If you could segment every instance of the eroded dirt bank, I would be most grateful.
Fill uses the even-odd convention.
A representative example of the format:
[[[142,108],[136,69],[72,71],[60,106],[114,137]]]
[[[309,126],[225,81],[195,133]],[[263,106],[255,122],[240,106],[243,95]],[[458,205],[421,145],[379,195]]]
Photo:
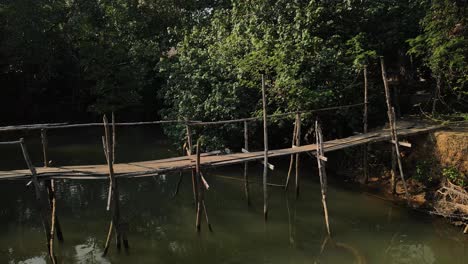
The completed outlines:
[[[400,155],[403,162],[403,169],[408,188],[411,207],[432,214],[446,217],[452,222],[460,226],[468,234],[468,130],[461,130],[445,129],[425,135],[421,135],[400,139],[411,143],[411,148],[402,147]],[[406,203],[404,188],[396,166],[396,187],[394,193],[392,188],[391,173],[391,144],[383,143],[379,145],[371,146],[369,150],[369,173],[370,177],[368,183],[362,185],[366,190],[386,199],[402,203]],[[349,160],[355,159],[357,154],[363,150],[356,150],[357,153],[351,155],[347,154]],[[358,170],[359,176],[363,174],[362,169]],[[362,184],[362,178],[356,177]]]

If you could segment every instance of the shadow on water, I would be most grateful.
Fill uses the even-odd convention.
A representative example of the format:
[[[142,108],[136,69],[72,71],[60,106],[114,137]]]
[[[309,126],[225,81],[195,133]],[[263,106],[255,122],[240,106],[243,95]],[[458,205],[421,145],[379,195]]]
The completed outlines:
[[[285,193],[282,188],[270,187],[270,210],[268,224],[263,222],[263,199],[261,185],[262,166],[253,162],[249,164],[250,194],[251,206],[247,207],[244,195],[244,183],[228,177],[243,178],[243,165],[228,167],[207,171],[205,175],[210,185],[210,190],[206,192],[206,203],[214,233],[210,233],[206,225],[202,223],[200,235],[195,230],[195,215],[190,172],[185,172],[177,196],[173,197],[179,178],[178,173],[146,178],[119,180],[120,194],[120,208],[122,220],[129,223],[128,238],[131,246],[129,254],[117,253],[114,242],[106,258],[102,256],[111,214],[106,210],[108,189],[108,182],[97,180],[68,180],[56,181],[57,212],[65,239],[64,244],[55,244],[55,253],[59,263],[273,263],[464,263],[467,257],[467,239],[455,228],[438,219],[425,216],[372,197],[332,182],[333,175],[329,176],[331,183],[328,192],[328,206],[333,237],[329,240],[324,224],[319,181],[313,164],[317,162],[304,155],[300,198],[296,200],[291,187],[289,193]],[[38,210],[35,204],[34,191],[22,181],[0,182],[0,263],[48,263],[47,250]],[[102,129],[91,130],[54,132],[49,134],[50,157],[57,164],[105,163],[101,140]],[[159,131],[151,128],[127,128],[118,133],[117,161],[145,160],[177,155],[166,142],[154,138],[162,138]],[[287,171],[287,159],[272,160],[276,167],[270,178],[270,182],[283,184]],[[2,149],[1,169],[24,167],[20,156]],[[32,160],[40,161],[40,147],[39,142],[29,138]]]

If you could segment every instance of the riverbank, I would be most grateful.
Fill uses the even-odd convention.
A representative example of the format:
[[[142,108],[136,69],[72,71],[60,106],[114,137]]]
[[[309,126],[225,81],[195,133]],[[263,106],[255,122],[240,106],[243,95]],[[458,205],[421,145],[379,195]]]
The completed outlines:
[[[424,136],[408,138],[413,147],[404,149],[401,153],[406,181],[409,194],[409,206],[417,210],[431,214],[445,217],[452,223],[460,227],[464,233],[468,234],[468,194],[467,190],[468,184],[467,174],[468,170],[468,131],[462,129],[438,131]],[[392,187],[391,171],[388,167],[383,167],[380,174],[370,174],[378,177],[371,177],[365,187],[368,191],[386,199],[406,205],[406,197],[404,187],[399,175],[397,175],[397,183],[394,191]]]

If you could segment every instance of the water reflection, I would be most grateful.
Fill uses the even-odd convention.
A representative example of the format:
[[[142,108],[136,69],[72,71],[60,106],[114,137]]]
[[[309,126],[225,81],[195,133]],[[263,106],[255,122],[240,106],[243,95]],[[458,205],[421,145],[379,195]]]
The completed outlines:
[[[111,262],[103,257],[102,258],[103,253],[99,246],[97,245],[96,240],[95,238],[88,238],[84,244],[77,245],[75,246],[76,256],[75,254],[76,263],[83,264],[93,263],[106,264],[111,263]]]

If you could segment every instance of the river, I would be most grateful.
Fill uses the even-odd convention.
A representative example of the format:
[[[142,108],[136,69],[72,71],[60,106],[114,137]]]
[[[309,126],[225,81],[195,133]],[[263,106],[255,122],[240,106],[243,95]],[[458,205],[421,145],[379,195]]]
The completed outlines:
[[[108,182],[100,180],[71,180],[57,181],[57,210],[65,240],[63,244],[56,243],[55,252],[60,263],[207,263],[283,263],[448,263],[452,264],[465,263],[468,258],[468,237],[461,234],[459,229],[448,224],[442,219],[427,216],[368,195],[356,188],[333,180],[333,175],[329,175],[328,204],[332,239],[324,243],[326,237],[318,178],[312,165],[316,161],[305,155],[303,159],[301,195],[297,201],[291,191],[286,195],[282,188],[270,187],[270,215],[266,225],[263,219],[263,199],[261,186],[262,164],[252,162],[249,166],[249,178],[257,183],[250,184],[252,206],[248,208],[244,197],[243,182],[222,177],[242,177],[243,166],[234,166],[206,171],[206,177],[211,187],[206,194],[206,205],[214,232],[210,233],[203,218],[200,235],[195,232],[195,216],[190,175],[185,174],[178,196],[172,198],[179,174],[171,174],[155,177],[120,180],[121,215],[129,225],[130,253],[117,252],[114,242],[107,257],[101,257],[111,215],[106,210]],[[44,235],[32,188],[23,181],[1,181],[0,186],[0,263],[48,263]],[[104,163],[101,141],[102,129],[83,129],[49,131],[49,155],[53,165],[99,163]],[[123,128],[118,130],[117,162],[145,160],[178,155],[156,128]],[[0,148],[0,169],[20,168],[24,167],[18,147],[9,146]],[[270,182],[282,184],[286,175],[288,158],[271,160],[277,166],[270,176]],[[25,135],[32,158],[39,167],[41,158],[40,145],[37,134],[30,133]]]

